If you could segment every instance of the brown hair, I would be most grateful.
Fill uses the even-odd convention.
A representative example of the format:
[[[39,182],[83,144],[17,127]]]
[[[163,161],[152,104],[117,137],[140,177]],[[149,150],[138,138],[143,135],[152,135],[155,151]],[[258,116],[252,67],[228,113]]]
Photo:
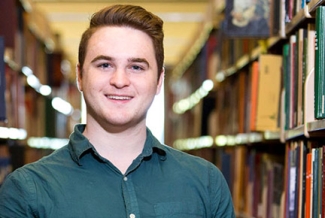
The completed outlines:
[[[158,74],[162,73],[164,58],[164,53],[163,40],[164,36],[163,29],[163,21],[157,16],[147,11],[143,8],[139,6],[129,5],[114,5],[109,7],[104,8],[96,13],[91,17],[90,24],[87,30],[83,34],[79,46],[79,51],[78,58],[80,70],[82,71],[83,66],[87,50],[88,41],[96,30],[101,27],[108,26],[126,26],[134,28],[144,32],[149,35],[152,40],[155,51],[155,53],[158,69]]]

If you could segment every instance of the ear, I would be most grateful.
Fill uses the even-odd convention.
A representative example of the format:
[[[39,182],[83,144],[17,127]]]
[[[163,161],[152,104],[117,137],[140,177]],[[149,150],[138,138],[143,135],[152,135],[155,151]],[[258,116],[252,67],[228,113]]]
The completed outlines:
[[[76,65],[76,80],[77,86],[80,92],[84,91],[83,90],[82,85],[82,70],[79,63]]]
[[[156,95],[158,95],[160,93],[162,86],[164,82],[165,73],[165,69],[163,66],[162,71],[160,74],[158,82],[156,91]]]

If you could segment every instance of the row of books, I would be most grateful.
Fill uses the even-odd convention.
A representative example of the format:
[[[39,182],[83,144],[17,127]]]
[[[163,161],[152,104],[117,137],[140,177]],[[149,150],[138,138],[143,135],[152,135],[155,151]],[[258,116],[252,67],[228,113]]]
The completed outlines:
[[[325,140],[322,138],[310,140],[302,140],[288,141],[284,147],[281,142],[277,141],[267,144],[263,142],[249,146],[244,145],[236,146],[203,148],[187,151],[194,155],[200,156],[216,164],[224,175],[232,194],[235,209],[238,214],[244,217],[259,217],[263,218],[276,217],[287,217],[304,218],[323,217],[325,210],[325,166],[324,168]]]
[[[0,127],[25,130],[27,136],[22,139],[7,140],[8,135],[0,134],[0,156],[3,154],[1,148],[2,147],[10,149],[10,153],[5,157],[0,157],[0,184],[6,174],[12,169],[13,170],[23,165],[37,160],[43,156],[53,151],[51,150],[28,147],[30,137],[67,138],[75,123],[80,122],[80,116],[66,116],[53,108],[52,101],[55,97],[59,97],[69,102],[73,108],[80,108],[81,102],[80,94],[75,83],[75,75],[72,71],[69,61],[59,46],[59,39],[54,37],[44,15],[34,7],[32,1],[23,1],[1,0],[0,3]],[[41,84],[48,85],[51,89],[51,95],[43,95],[40,90],[31,85],[33,81]],[[49,146],[42,142],[44,147]],[[79,110],[75,110],[77,115]],[[15,144],[13,147],[11,143]]]
[[[324,161],[325,149],[324,140],[320,141],[306,141],[300,140],[287,143],[286,160],[285,187],[286,192],[285,199],[285,217],[311,218],[316,217],[324,217],[325,213],[325,172]]]
[[[209,134],[214,136],[220,134],[234,134],[243,132],[260,131],[278,131],[281,129],[288,130],[325,117],[325,101],[324,103],[325,89],[324,81],[325,71],[324,49],[325,36],[322,23],[325,19],[322,14],[325,10],[325,6],[319,6],[316,11],[316,18],[314,22],[308,23],[303,27],[299,28],[287,41],[279,41],[278,51],[272,50],[273,54],[259,54],[257,60],[239,70],[235,75],[231,75],[227,80],[218,85],[216,95],[216,107],[214,113],[211,114],[211,130]],[[235,128],[231,127],[236,124]],[[283,47],[280,43],[284,43]]]
[[[298,14],[300,10],[304,9],[308,4],[311,1],[309,0],[286,0],[284,1],[285,9],[285,20],[286,22],[290,22],[293,18],[294,16]]]
[[[295,34],[291,35],[289,41],[283,47],[283,78],[285,94],[285,98],[284,102],[285,108],[285,129],[291,129],[303,124],[306,122],[311,122],[318,119],[325,119],[325,101],[324,103],[325,89],[324,83],[325,75],[325,64],[324,55],[325,49],[324,45],[325,41],[324,29],[325,15],[324,17],[325,9],[324,5],[316,8],[316,17],[314,23],[308,23],[306,27],[299,28]]]
[[[235,210],[244,217],[254,217],[267,218],[271,217],[302,218],[324,217],[325,213],[325,173],[324,160],[325,151],[324,140],[317,140],[311,141],[303,140],[287,142],[285,156],[267,151],[260,151],[257,149],[244,146],[221,148],[216,152],[217,156],[214,161],[221,170],[225,177],[232,193]],[[257,145],[260,146],[268,146],[266,145]]]
[[[234,38],[224,41],[218,50],[217,72],[228,71],[222,74],[227,76],[214,83],[216,88],[188,113],[196,111],[196,117],[192,114],[192,121],[187,121],[188,134],[184,133],[179,138],[195,138],[191,131],[195,126],[193,120],[200,120],[200,126],[208,125],[205,133],[213,137],[220,135],[234,135],[243,133],[290,130],[319,119],[324,120],[323,114],[325,105],[323,92],[325,71],[324,64],[324,23],[325,19],[322,14],[325,6],[320,6],[324,1],[311,0],[309,10],[315,18],[305,19],[299,15],[308,2],[304,1],[291,1],[277,1],[287,14],[289,4],[291,9],[295,8],[287,22],[299,20],[297,23],[286,25],[285,32],[272,46],[260,49],[257,55],[252,54],[255,50],[243,43],[245,39]],[[194,149],[187,152],[204,157],[213,162],[222,170],[232,192],[235,210],[244,217],[324,217],[324,211],[324,167],[323,163],[324,145],[324,125],[317,126],[319,138],[301,136],[292,138],[287,138],[281,143],[279,139],[261,143],[240,143],[235,146],[216,147],[212,145],[208,148]],[[274,155],[268,151],[280,148],[281,151]],[[238,64],[239,56],[243,56],[244,64]],[[234,48],[238,49],[236,56],[232,52]],[[180,116],[186,118],[186,113]],[[183,120],[178,117],[174,119]],[[269,150],[259,151],[267,148]]]
[[[223,174],[227,182],[233,197],[233,204],[238,217],[258,217],[262,218],[279,217],[284,217],[285,207],[285,167],[285,163],[284,156],[279,153],[278,149],[282,151],[283,146],[279,146],[275,150],[273,145],[269,145],[261,144],[257,146],[250,147],[244,146],[226,147],[216,149],[202,149],[193,151],[189,151],[193,154],[200,156],[216,164]],[[269,149],[259,149],[265,146]]]
[[[216,102],[215,107],[210,114],[208,119],[209,125],[209,130],[208,134],[213,136],[220,135],[224,135],[262,131],[279,131],[280,127],[279,120],[279,111],[280,107],[282,56],[273,54],[261,54],[259,58],[250,65],[245,67],[235,74],[229,77],[224,81],[218,85],[214,97]]]
[[[60,48],[58,37],[54,37],[49,25],[44,15],[33,7],[32,13],[24,7],[23,1],[2,0],[0,4],[0,17],[6,15],[5,19],[0,19],[0,70],[1,74],[0,93],[0,120],[6,120],[2,125],[6,127],[21,128],[26,130],[29,137],[40,137],[44,136],[53,137],[66,138],[71,130],[70,122],[74,123],[78,121],[67,117],[54,110],[51,104],[52,98],[59,97],[70,102],[73,108],[80,108],[81,101],[80,94],[75,84],[75,75],[72,71],[72,66],[69,62],[64,53]],[[41,95],[39,89],[30,84],[29,75],[33,76],[35,82],[46,85],[52,89],[51,95]],[[28,72],[23,69],[28,68]],[[33,6],[32,2],[28,5]]]

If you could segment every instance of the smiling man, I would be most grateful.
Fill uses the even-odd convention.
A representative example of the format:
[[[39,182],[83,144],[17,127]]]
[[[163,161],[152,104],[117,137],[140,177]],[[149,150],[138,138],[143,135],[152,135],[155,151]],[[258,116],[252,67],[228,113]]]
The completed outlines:
[[[146,118],[147,112],[156,94],[160,92],[164,77],[163,21],[158,17],[138,6],[126,5],[116,5],[102,9],[93,15],[89,27],[82,36],[79,48],[79,62],[77,66],[77,84],[84,97],[87,108],[87,125],[75,125],[75,131],[71,134],[69,144],[37,162],[24,166],[8,176],[0,190],[0,218],[23,217],[97,217],[130,217],[134,218],[165,217],[171,218],[210,217],[234,217],[232,201],[228,186],[220,171],[211,163],[204,160],[173,149],[160,143],[146,126]]]

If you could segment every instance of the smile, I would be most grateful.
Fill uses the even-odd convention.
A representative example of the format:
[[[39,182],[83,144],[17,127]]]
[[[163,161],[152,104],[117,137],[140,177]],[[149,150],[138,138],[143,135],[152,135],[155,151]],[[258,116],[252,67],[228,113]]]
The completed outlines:
[[[106,96],[110,99],[119,100],[129,100],[132,98],[128,96],[114,96],[108,95],[110,96]]]

